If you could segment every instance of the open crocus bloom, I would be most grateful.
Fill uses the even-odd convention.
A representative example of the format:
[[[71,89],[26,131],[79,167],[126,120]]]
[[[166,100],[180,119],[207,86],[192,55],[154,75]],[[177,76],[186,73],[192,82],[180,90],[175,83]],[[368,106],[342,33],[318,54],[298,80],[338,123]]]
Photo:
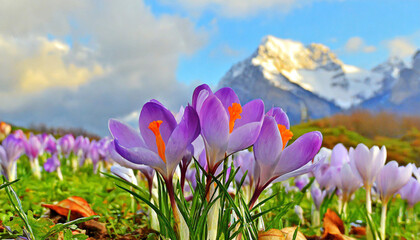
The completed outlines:
[[[257,185],[249,207],[251,207],[260,193],[273,181],[283,181],[291,177],[297,176],[311,171],[316,164],[312,164],[311,161],[319,150],[322,142],[322,134],[317,131],[307,133],[298,138],[294,143],[289,146],[282,141],[290,140],[281,135],[285,134],[290,136],[292,132],[284,130],[276,120],[276,117],[267,115],[264,119],[260,134],[254,145],[254,153],[256,162],[255,173],[257,179]]]
[[[192,107],[188,106],[185,108],[183,117],[179,123],[177,123],[172,113],[157,101],[153,100],[145,104],[141,111],[139,121],[140,135],[135,131],[124,124],[114,120],[110,120],[109,129],[114,138],[114,143],[116,151],[124,158],[133,163],[147,165],[158,171],[167,180],[171,179],[175,169],[182,159],[188,146],[196,139],[200,132],[200,125],[197,113]]]
[[[376,185],[379,191],[380,195],[382,201],[386,203],[399,190],[405,185],[407,184],[411,177],[412,173],[412,165],[402,166],[399,167],[397,161],[391,161],[384,166],[381,170],[376,180]]]
[[[350,148],[349,154],[350,162],[352,167],[358,175],[366,188],[370,188],[373,184],[378,174],[381,170],[385,163],[386,158],[387,154],[385,146],[383,146],[380,150],[378,146],[373,146],[370,150],[366,145],[362,144],[358,144],[356,149]]]
[[[259,99],[254,100],[242,106],[237,95],[231,88],[222,88],[213,94],[210,88],[206,85],[201,85],[196,88],[193,94],[192,105],[196,110],[200,118],[201,130],[201,134],[204,140],[208,166],[211,173],[214,173],[218,166],[225,158],[233,153],[244,149],[254,144],[257,138],[261,128],[262,121],[264,114],[264,103]]]

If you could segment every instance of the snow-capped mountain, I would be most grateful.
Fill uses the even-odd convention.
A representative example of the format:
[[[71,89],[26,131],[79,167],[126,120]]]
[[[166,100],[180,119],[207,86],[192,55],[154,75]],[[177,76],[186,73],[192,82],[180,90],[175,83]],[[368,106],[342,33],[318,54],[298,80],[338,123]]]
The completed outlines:
[[[248,58],[234,65],[219,82],[219,87],[229,86],[238,92],[239,97],[245,102],[255,98],[261,98],[265,101],[268,109],[273,105],[281,107],[287,111],[291,120],[295,122],[307,117],[316,118],[330,115],[336,112],[356,107],[366,100],[374,98],[380,94],[383,94],[396,86],[398,77],[401,69],[406,67],[401,60],[393,58],[371,70],[366,70],[353,66],[345,64],[337,58],[335,54],[325,45],[313,43],[307,46],[295,41],[280,39],[269,35],[262,42],[254,53]]]
[[[360,105],[360,107],[369,109],[375,111],[389,111],[397,113],[420,115],[420,51],[416,51],[418,52],[413,56],[411,66],[404,66],[400,68],[393,81],[384,91],[370,99],[367,100]]]

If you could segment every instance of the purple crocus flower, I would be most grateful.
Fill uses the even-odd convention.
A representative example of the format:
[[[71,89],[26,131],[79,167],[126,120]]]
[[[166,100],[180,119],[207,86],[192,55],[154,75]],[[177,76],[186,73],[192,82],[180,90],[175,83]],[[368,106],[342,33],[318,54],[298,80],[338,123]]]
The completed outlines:
[[[31,135],[27,141],[25,143],[25,152],[26,154],[29,158],[32,161],[38,157],[40,153],[42,148],[42,144],[38,137],[34,135]]]
[[[222,88],[213,94],[209,86],[204,84],[196,88],[193,94],[192,105],[196,110],[200,118],[201,130],[201,134],[203,138],[205,146],[207,161],[210,173],[214,174],[218,166],[225,158],[233,153],[244,149],[254,144],[257,138],[261,128],[262,121],[264,114],[264,103],[259,99],[254,100],[242,106],[237,95],[231,88]]]
[[[12,181],[16,179],[16,163],[17,159],[21,156],[25,149],[24,142],[20,139],[15,136],[16,135],[10,134],[12,135],[8,135],[3,141],[1,146],[0,144],[0,163],[2,170],[2,174],[9,180],[7,181]]]
[[[322,141],[322,134],[317,131],[307,133],[298,138],[294,143],[289,146],[285,143],[292,135],[290,131],[282,128],[281,126],[285,126],[278,122],[278,119],[285,119],[281,117],[266,115],[264,119],[260,134],[254,145],[254,152],[256,163],[256,171],[257,185],[255,189],[254,194],[250,202],[250,209],[263,191],[273,180],[283,181],[291,177],[297,176],[311,171],[315,165],[309,163],[320,149]],[[278,114],[283,115],[284,113],[278,111]]]
[[[73,148],[73,153],[78,157],[79,165],[81,166],[84,164],[85,158],[88,152],[90,145],[90,141],[88,137],[80,136],[78,136],[75,140]]]
[[[110,171],[115,175],[126,181],[131,183],[137,185],[137,180],[132,169],[123,167],[117,164],[112,166]]]
[[[58,146],[59,144],[61,154],[67,157],[69,157],[68,156],[72,150],[73,149],[75,140],[73,135],[71,134],[67,134],[59,139],[58,140]]]
[[[98,168],[98,163],[99,163],[101,159],[100,150],[100,145],[97,141],[93,140],[90,144],[90,146],[88,150],[87,157],[91,159],[93,165],[93,169],[95,173],[97,172]]]
[[[409,208],[413,208],[416,203],[420,202],[420,184],[415,178],[411,177],[407,184],[402,187],[398,192],[401,196],[401,198],[406,200],[408,203]]]
[[[46,162],[44,163],[44,167],[45,171],[49,172],[53,172],[57,170],[58,167],[60,167],[61,163],[59,159],[58,158],[57,154],[54,154],[52,157],[48,158]]]
[[[45,135],[43,139],[43,144],[45,151],[51,153],[49,154],[53,154],[57,152],[57,146],[56,139],[51,135]]]
[[[140,135],[131,128],[116,120],[110,120],[109,125],[110,131],[114,138],[115,149],[122,157],[133,163],[147,165],[153,168],[157,171],[167,180],[172,179],[173,174],[176,167],[182,160],[187,148],[197,137],[200,132],[200,126],[197,114],[193,108],[189,106],[185,108],[184,116],[178,125],[173,114],[161,104],[156,101],[150,101],[144,105],[141,111],[139,121]]]
[[[171,204],[175,220],[176,228],[180,229],[181,220],[179,216],[179,211],[176,205],[173,184],[173,176],[175,169],[182,160],[188,146],[197,138],[200,133],[200,122],[196,111],[190,106],[186,107],[182,118],[178,124],[173,114],[160,103],[156,100],[152,100],[144,105],[140,113],[139,122],[140,135],[125,125],[115,120],[110,120],[109,125],[110,132],[114,138],[114,143],[116,151],[124,158],[134,163],[147,165],[153,168],[161,174],[165,181]]]

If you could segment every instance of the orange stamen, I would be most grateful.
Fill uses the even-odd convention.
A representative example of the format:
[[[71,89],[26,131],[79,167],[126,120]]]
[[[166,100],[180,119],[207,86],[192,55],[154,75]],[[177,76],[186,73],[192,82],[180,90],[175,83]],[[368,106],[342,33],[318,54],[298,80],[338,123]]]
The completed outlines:
[[[240,113],[241,115],[242,111],[242,108],[240,104],[238,103],[233,103],[231,107],[228,107],[229,115],[229,125],[230,133],[232,133],[234,126],[234,124],[237,119],[241,119]]]
[[[293,133],[283,125],[282,124],[278,124],[278,128],[281,135],[282,140],[283,144],[283,149],[284,149],[288,141],[293,137]]]
[[[160,126],[162,123],[161,119],[157,121],[154,121],[150,123],[148,127],[154,134],[156,138],[156,143],[158,151],[158,154],[165,163],[166,163],[165,150],[165,144],[159,130]]]

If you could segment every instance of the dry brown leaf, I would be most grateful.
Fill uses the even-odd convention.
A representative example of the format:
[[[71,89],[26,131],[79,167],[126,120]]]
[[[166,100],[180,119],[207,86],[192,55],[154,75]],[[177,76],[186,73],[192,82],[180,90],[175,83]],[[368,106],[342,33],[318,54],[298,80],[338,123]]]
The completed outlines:
[[[55,204],[42,204],[42,206],[54,211],[60,215],[63,216],[67,217],[69,213],[69,211],[71,211],[70,216],[71,214],[70,219],[73,220],[82,217],[87,217],[95,215],[97,215],[91,208],[87,202],[87,201],[80,197],[74,196],[72,196],[54,205]]]
[[[358,227],[352,226],[350,232],[348,233],[352,235],[365,236],[366,234],[366,227]]]
[[[327,209],[327,211],[324,216],[323,220],[324,232],[321,238],[323,240],[350,240],[355,239],[344,235],[345,231],[343,222],[337,214],[333,211],[329,209]]]
[[[265,232],[260,232],[258,236],[258,240],[292,240],[293,238],[294,233],[296,229],[296,227],[288,227],[280,230],[276,229],[271,229]],[[306,240],[305,236],[300,232],[298,230],[296,240]]]

